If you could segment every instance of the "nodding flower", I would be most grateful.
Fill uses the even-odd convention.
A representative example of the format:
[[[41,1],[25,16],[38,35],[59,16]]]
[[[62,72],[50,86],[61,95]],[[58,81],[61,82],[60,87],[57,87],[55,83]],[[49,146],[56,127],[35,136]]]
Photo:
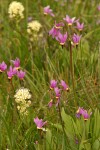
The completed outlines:
[[[49,8],[51,7],[49,5],[45,7],[44,8],[44,14],[46,15],[50,14],[49,15],[53,17],[56,15],[53,14],[53,10]]]
[[[54,88],[54,89],[56,96],[57,99],[59,99],[61,95],[60,91],[62,90],[57,87]]]
[[[13,76],[16,75],[17,71],[15,67],[13,68],[11,65],[8,71],[7,70],[8,79],[12,79]]]
[[[54,27],[49,31],[49,35],[53,36],[52,37],[52,38],[56,38],[58,35],[60,31],[60,29],[55,27]]]
[[[66,81],[61,80],[61,85],[63,88],[63,90],[67,90],[68,92],[69,88],[68,85],[64,82]]]
[[[37,129],[43,129],[43,127],[47,122],[48,121],[43,122],[43,120],[38,118],[37,116],[35,119],[34,117],[34,121],[37,127]]]
[[[49,36],[50,35],[53,37],[51,38],[56,38],[59,34],[60,33],[60,29],[64,26],[64,23],[62,22],[56,23],[56,20],[55,23],[53,27],[49,32]]]
[[[82,31],[84,27],[84,23],[76,22],[76,26],[77,24],[76,28],[80,31]]]
[[[81,117],[79,116],[83,116],[83,117],[85,121],[89,119],[91,114],[93,113],[88,114],[87,110],[84,109],[80,107],[79,108],[76,113],[76,117],[79,118]]]
[[[11,60],[12,63],[13,61],[14,68],[15,66],[17,70],[18,69],[20,68],[20,59],[18,58],[14,59],[16,60]]]
[[[72,38],[72,44],[74,45],[78,45],[80,41],[82,36],[80,34],[80,36],[74,33],[73,37]]]
[[[54,89],[57,85],[57,81],[55,80],[51,80],[50,83],[50,89]]]
[[[4,61],[0,64],[0,72],[4,72],[7,68],[7,66]]]
[[[56,23],[56,20],[55,23],[54,27],[58,29],[62,28],[64,25],[64,23],[62,22]]]
[[[52,98],[48,104],[48,107],[51,108],[53,104],[53,101]]]
[[[64,45],[66,41],[68,36],[67,33],[67,32],[64,34],[59,33],[57,37],[56,38],[57,41],[59,41],[60,45]]]
[[[23,80],[23,79],[25,76],[25,71],[24,73],[21,69],[20,71],[17,71],[17,75],[19,78],[19,79]]]
[[[100,11],[100,5],[97,6],[98,11]]]
[[[62,19],[66,21],[69,26],[73,26],[71,25],[79,20],[75,20],[76,18],[77,17],[70,18],[67,14],[65,18]]]

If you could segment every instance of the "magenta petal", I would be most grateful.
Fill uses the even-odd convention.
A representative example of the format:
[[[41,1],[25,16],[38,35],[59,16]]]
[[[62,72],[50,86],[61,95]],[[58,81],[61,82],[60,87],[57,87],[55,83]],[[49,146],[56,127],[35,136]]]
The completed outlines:
[[[6,70],[7,68],[7,66],[4,61],[0,64],[0,71],[2,72]]]
[[[37,128],[41,129],[47,122],[48,121],[43,122],[43,120],[38,118],[37,116],[35,119],[34,117],[34,121],[37,127]]]

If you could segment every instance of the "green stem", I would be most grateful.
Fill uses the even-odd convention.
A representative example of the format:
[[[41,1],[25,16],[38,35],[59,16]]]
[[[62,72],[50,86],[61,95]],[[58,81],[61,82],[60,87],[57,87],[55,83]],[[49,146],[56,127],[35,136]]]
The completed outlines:
[[[10,83],[13,90],[14,90],[14,88],[13,84],[12,79],[10,79]]]
[[[74,94],[74,101],[75,107],[77,107],[77,103],[75,99],[76,95],[75,92],[75,88],[74,75],[74,70],[73,59],[72,46],[70,41],[70,74],[72,81],[73,90]]]
[[[74,78],[73,65],[73,61],[72,50],[72,46],[70,42],[70,72],[72,80],[73,88],[73,91],[75,87],[74,82]]]

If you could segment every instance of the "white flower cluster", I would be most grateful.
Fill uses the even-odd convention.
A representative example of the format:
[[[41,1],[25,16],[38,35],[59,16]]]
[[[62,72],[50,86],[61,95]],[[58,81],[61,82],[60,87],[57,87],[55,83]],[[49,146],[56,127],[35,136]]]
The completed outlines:
[[[22,19],[24,18],[23,12],[24,10],[23,4],[22,6],[22,3],[16,1],[12,1],[14,2],[10,3],[8,11],[9,15],[9,17],[12,19],[20,17],[18,18]]]
[[[37,20],[33,21],[28,23],[27,31],[30,35],[32,32],[39,32],[39,31],[42,26]]]
[[[35,32],[36,33],[40,31],[40,28],[43,26],[36,20],[28,23],[27,30],[28,34],[31,34]]]
[[[30,22],[29,21],[27,28],[27,33],[29,34],[29,38],[31,42],[39,40],[39,38],[43,37],[43,35],[41,31],[40,30],[42,26],[37,20],[35,20]]]
[[[14,96],[15,100],[17,104],[17,108],[22,115],[25,114],[23,115],[27,115],[28,114],[27,109],[31,104],[30,97],[31,99],[31,95],[28,89],[26,88],[21,88],[17,90],[15,95]]]

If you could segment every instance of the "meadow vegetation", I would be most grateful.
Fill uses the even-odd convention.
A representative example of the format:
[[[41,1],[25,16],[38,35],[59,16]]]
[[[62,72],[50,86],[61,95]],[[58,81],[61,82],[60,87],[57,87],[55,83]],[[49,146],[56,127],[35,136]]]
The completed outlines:
[[[16,1],[8,0],[0,0],[0,150],[100,150],[100,1],[98,0],[33,0],[20,0]]]

